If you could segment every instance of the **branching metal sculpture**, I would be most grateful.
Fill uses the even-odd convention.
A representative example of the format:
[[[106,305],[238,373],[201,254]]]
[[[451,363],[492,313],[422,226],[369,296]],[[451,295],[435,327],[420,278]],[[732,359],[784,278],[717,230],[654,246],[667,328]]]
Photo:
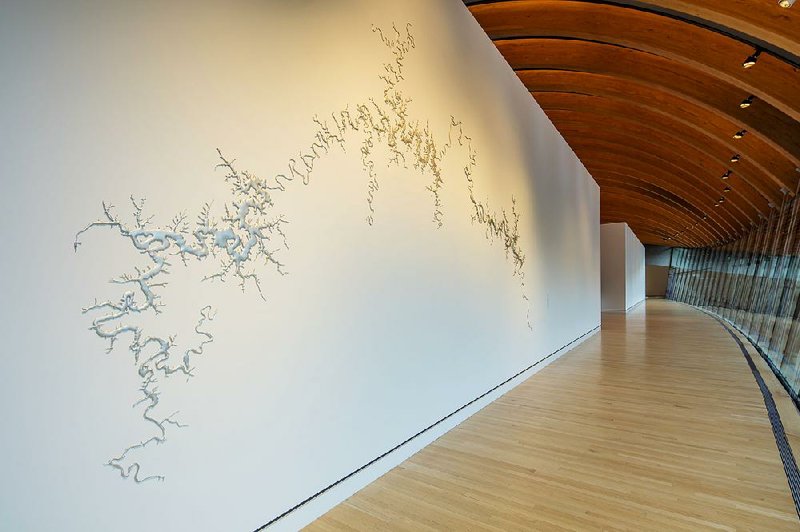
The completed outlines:
[[[170,257],[178,257],[185,265],[191,256],[200,261],[214,256],[220,261],[217,271],[204,279],[224,281],[229,277],[237,278],[241,289],[251,282],[264,298],[255,266],[260,262],[271,265],[283,275],[283,264],[277,260],[272,244],[286,245],[282,225],[286,222],[283,217],[271,215],[273,204],[270,192],[280,187],[238,169],[219,152],[220,162],[218,166],[226,171],[225,179],[231,187],[232,197],[219,221],[211,218],[211,204],[204,204],[192,229],[185,214],[176,215],[167,227],[152,226],[152,217],[144,217],[144,201],[132,199],[133,223],[123,222],[114,212],[113,206],[103,203],[103,218],[89,224],[76,234],[74,245],[76,252],[81,244],[81,236],[91,229],[108,228],[130,241],[135,250],[148,258],[148,265],[110,280],[114,284],[134,287],[123,293],[118,301],[97,301],[83,309],[83,313],[101,314],[94,319],[90,330],[108,342],[107,352],[111,352],[119,339],[129,338],[128,350],[133,356],[141,382],[140,389],[142,397],[133,407],[146,404],[142,416],[146,422],[155,427],[155,435],[127,448],[118,456],[108,461],[107,465],[116,469],[123,478],[131,477],[137,482],[164,478],[159,475],[140,477],[140,463],[128,460],[129,452],[166,441],[167,425],[184,426],[174,419],[178,411],[160,419],[155,418],[153,411],[159,403],[158,380],[179,372],[188,378],[193,376],[192,357],[203,354],[205,346],[213,341],[213,336],[203,327],[214,318],[209,306],[202,308],[194,330],[201,338],[199,345],[184,351],[180,363],[175,363],[175,336],[148,336],[141,326],[130,322],[131,318],[149,311],[160,314],[162,305],[156,290],[166,285],[165,276],[170,273]]]
[[[388,165],[405,168],[409,165],[422,174],[431,176],[426,188],[433,197],[433,221],[441,228],[444,218],[441,191],[444,185],[442,162],[456,146],[466,150],[467,160],[462,168],[473,209],[472,220],[485,228],[487,239],[501,241],[514,266],[514,275],[519,277],[523,299],[528,300],[525,290],[524,271],[525,256],[519,240],[519,219],[515,199],[511,198],[510,216],[503,208],[498,214],[476,196],[473,173],[477,163],[477,154],[472,145],[472,139],[464,133],[463,124],[452,116],[447,140],[436,139],[429,124],[410,117],[409,104],[413,101],[402,92],[406,56],[415,46],[410,24],[406,24],[404,35],[394,24],[390,35],[377,27],[371,28],[393,55],[393,60],[383,65],[383,73],[379,76],[384,84],[382,100],[372,98],[334,113],[328,118],[313,117],[317,127],[312,144],[289,161],[287,173],[278,175],[277,179],[283,182],[299,178],[305,184],[309,183],[315,163],[335,146],[346,151],[347,140],[351,134],[361,135],[360,152],[362,165],[368,177],[367,192],[367,222],[371,225],[374,221],[376,195],[379,190],[378,174],[373,154],[375,146],[382,143],[389,152]]]
[[[498,213],[476,197],[474,175],[477,157],[471,138],[464,133],[462,123],[451,116],[447,140],[436,139],[428,123],[409,118],[409,104],[413,101],[401,91],[406,55],[416,46],[408,23],[403,34],[393,25],[393,35],[387,35],[378,27],[371,28],[393,55],[393,60],[385,64],[380,78],[384,83],[382,100],[372,99],[330,114],[328,119],[312,118],[317,127],[310,146],[288,161],[288,171],[266,180],[239,169],[218,150],[220,162],[217,167],[223,170],[232,195],[218,220],[212,217],[210,202],[203,205],[192,227],[185,213],[178,214],[164,227],[153,225],[153,218],[144,216],[144,201],[131,198],[133,222],[124,222],[115,213],[113,205],[102,204],[102,218],[87,225],[76,234],[73,249],[78,250],[83,235],[92,229],[107,228],[129,241],[136,251],[147,258],[147,265],[110,281],[114,284],[130,286],[117,301],[96,301],[82,311],[96,315],[89,330],[108,342],[109,353],[119,339],[129,339],[128,350],[136,363],[142,397],[133,406],[145,405],[141,417],[155,430],[152,436],[128,447],[105,464],[138,483],[165,478],[160,475],[140,476],[141,465],[130,456],[136,450],[165,443],[168,426],[185,427],[175,419],[178,412],[159,418],[154,411],[160,402],[159,381],[177,373],[189,378],[193,376],[192,357],[201,355],[214,338],[205,328],[215,315],[209,306],[203,307],[194,330],[200,338],[199,345],[184,351],[180,361],[176,363],[175,336],[152,336],[130,320],[148,311],[159,314],[163,305],[156,291],[166,285],[165,277],[170,271],[170,258],[178,257],[185,266],[192,257],[199,261],[214,258],[218,261],[217,271],[203,279],[223,281],[234,276],[243,291],[250,284],[264,297],[257,267],[261,263],[285,275],[284,266],[275,256],[279,247],[288,247],[282,227],[289,221],[276,213],[271,193],[286,190],[287,185],[297,179],[308,186],[316,162],[336,146],[346,151],[350,136],[359,135],[361,163],[368,177],[366,200],[368,209],[367,222],[373,225],[379,182],[373,152],[376,145],[383,144],[389,153],[388,166],[409,167],[431,178],[426,187],[433,199],[433,222],[441,228],[444,218],[441,191],[445,183],[441,164],[453,149],[467,151],[463,172],[472,207],[471,220],[484,228],[487,240],[500,240],[514,267],[513,275],[519,278],[525,301],[524,268],[525,256],[521,248],[518,229],[520,217],[513,196],[509,214],[504,208]]]

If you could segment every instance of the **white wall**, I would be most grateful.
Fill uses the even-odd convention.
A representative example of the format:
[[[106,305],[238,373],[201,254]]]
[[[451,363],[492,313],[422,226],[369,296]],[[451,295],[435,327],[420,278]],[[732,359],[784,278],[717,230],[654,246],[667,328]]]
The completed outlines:
[[[625,224],[621,223],[601,224],[600,229],[601,255],[601,306],[603,311],[625,310],[627,306],[626,299],[626,253]]]
[[[601,305],[603,311],[626,311],[645,299],[645,272],[644,247],[625,223],[611,223],[600,225],[601,240]]]
[[[625,223],[626,277],[626,310],[631,308],[645,299],[646,272],[645,267],[645,252],[644,247],[629,227]]]
[[[0,528],[12,530],[247,530],[256,528],[599,325],[599,189],[459,0],[387,2],[345,0],[337,2],[5,2],[0,24],[2,190],[0,212],[5,241],[0,265],[2,360],[0,379],[3,473],[0,486]],[[249,285],[242,293],[234,277],[222,283],[201,280],[220,269],[225,250],[204,261],[171,259],[171,273],[159,292],[164,313],[129,316],[153,335],[175,335],[174,365],[200,337],[193,331],[200,307],[212,305],[217,317],[204,325],[215,339],[191,359],[195,378],[162,378],[160,403],[152,414],[160,419],[176,411],[185,428],[168,427],[167,442],[130,452],[146,474],[162,474],[166,480],[134,484],[103,464],[127,446],[155,435],[139,407],[141,379],[125,336],[112,351],[89,327],[103,312],[80,313],[96,299],[118,302],[127,288],[107,281],[153,264],[112,227],[88,230],[75,253],[75,233],[102,215],[101,201],[113,203],[119,216],[131,225],[130,196],[147,198],[148,227],[163,227],[184,210],[191,228],[205,201],[218,218],[233,194],[217,165],[217,146],[240,167],[270,181],[311,148],[320,121],[341,109],[383,108],[384,66],[394,57],[370,28],[374,24],[390,35],[393,22],[402,30],[411,22],[416,47],[404,58],[402,92],[409,99],[408,118],[451,150],[441,159],[441,229],[435,224],[431,173],[391,165],[386,139],[372,139],[379,189],[373,193],[374,223],[368,226],[368,180],[362,164],[363,132],[347,132],[344,151],[337,148],[316,158],[308,186],[297,179],[274,193],[270,216],[284,215],[287,249],[276,234],[267,242],[289,274],[282,276],[265,264],[257,267],[265,300]],[[501,241],[490,242],[474,215],[463,170],[469,163],[469,143],[475,150],[474,195],[500,215],[516,197],[524,287]],[[275,530],[297,528],[434,437],[433,430],[276,524]],[[468,141],[450,130],[451,116],[462,122]],[[461,418],[455,416],[435,430],[443,431]]]

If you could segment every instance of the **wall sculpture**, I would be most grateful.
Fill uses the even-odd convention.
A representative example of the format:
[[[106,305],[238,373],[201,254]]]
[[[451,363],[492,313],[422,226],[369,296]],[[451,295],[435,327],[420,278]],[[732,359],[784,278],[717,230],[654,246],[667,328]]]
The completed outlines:
[[[231,190],[221,213],[214,216],[210,202],[202,206],[192,224],[185,213],[177,215],[168,224],[160,225],[144,214],[145,201],[131,198],[131,221],[122,220],[112,205],[103,203],[101,217],[77,232],[73,246],[77,252],[84,234],[93,229],[106,228],[127,241],[147,263],[109,281],[124,290],[118,300],[95,301],[82,312],[94,316],[90,329],[107,343],[107,352],[111,352],[119,341],[128,341],[127,350],[137,366],[141,397],[135,404],[152,433],[105,462],[123,478],[131,478],[138,483],[165,478],[161,475],[143,473],[135,452],[166,441],[168,429],[186,426],[177,419],[178,411],[165,416],[156,412],[160,404],[159,382],[173,375],[194,377],[193,357],[202,355],[214,339],[209,327],[215,313],[209,305],[201,308],[194,330],[198,337],[197,346],[177,352],[174,336],[151,336],[135,318],[146,313],[159,314],[164,304],[157,292],[167,284],[166,275],[172,271],[174,261],[216,261],[216,271],[203,280],[235,279],[242,291],[251,285],[262,298],[266,298],[260,270],[266,267],[285,275],[284,265],[277,257],[278,250],[289,248],[282,227],[288,223],[273,200],[292,183],[309,185],[316,162],[334,149],[345,150],[354,142],[358,143],[361,163],[368,179],[366,187],[367,224],[373,224],[380,184],[374,149],[379,143],[389,150],[388,166],[411,168],[428,179],[425,189],[432,195],[432,221],[438,228],[444,224],[444,207],[440,193],[446,182],[442,163],[452,152],[464,155],[462,183],[468,192],[472,222],[482,228],[489,242],[500,241],[526,301],[524,274],[525,257],[519,237],[520,214],[513,196],[508,209],[493,210],[476,192],[474,175],[478,156],[461,122],[451,115],[447,138],[436,138],[428,122],[411,116],[411,99],[403,91],[405,57],[416,47],[409,23],[402,34],[394,25],[390,33],[373,26],[372,30],[393,56],[382,68],[383,94],[313,120],[317,127],[310,144],[287,162],[287,171],[266,179],[238,169],[218,149],[219,165]]]

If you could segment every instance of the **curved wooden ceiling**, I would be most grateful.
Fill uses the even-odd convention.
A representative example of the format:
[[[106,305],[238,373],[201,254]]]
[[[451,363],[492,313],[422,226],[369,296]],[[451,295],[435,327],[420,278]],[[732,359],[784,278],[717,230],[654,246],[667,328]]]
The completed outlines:
[[[617,1],[575,0],[465,0],[470,10],[601,187],[601,222],[626,221],[644,243],[701,246],[733,240],[798,191],[800,155],[800,4],[789,9],[779,7],[776,0]],[[743,68],[744,59],[757,52],[757,63],[750,68]],[[744,137],[735,140],[734,132],[746,130]],[[739,104],[749,99],[752,104],[743,109]]]

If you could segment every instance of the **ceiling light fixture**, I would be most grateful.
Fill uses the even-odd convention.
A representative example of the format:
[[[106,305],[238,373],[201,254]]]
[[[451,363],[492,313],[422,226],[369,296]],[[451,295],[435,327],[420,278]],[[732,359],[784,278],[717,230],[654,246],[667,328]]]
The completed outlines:
[[[747,133],[747,131],[745,130],[740,130],[733,135],[733,138],[738,140],[739,139],[743,138]]]
[[[726,180],[732,175],[732,171],[731,170],[727,170],[721,177],[722,180]]]
[[[727,186],[723,189],[723,193],[728,193],[732,190],[731,187]]]
[[[718,202],[721,204],[722,203],[726,200],[724,199],[726,198],[723,197],[719,198]]]
[[[755,52],[746,58],[742,65],[743,68],[748,69],[754,66],[757,62],[761,52],[762,51],[756,48]]]
[[[750,95],[742,101],[739,105],[740,108],[745,109],[752,105],[754,99],[754,95]]]
[[[778,5],[783,8],[790,8],[795,2],[795,0],[778,0]]]
[[[730,160],[731,163],[735,163],[739,162],[740,158],[741,158],[739,154],[736,154],[732,156]]]

